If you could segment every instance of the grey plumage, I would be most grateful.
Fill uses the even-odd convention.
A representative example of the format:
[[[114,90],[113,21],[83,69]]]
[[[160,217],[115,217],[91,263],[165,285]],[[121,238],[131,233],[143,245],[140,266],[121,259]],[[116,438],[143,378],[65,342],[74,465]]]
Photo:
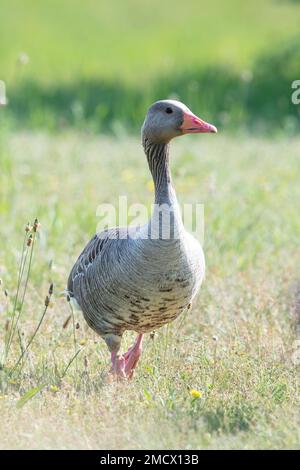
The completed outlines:
[[[142,141],[155,186],[155,209],[149,222],[138,230],[134,236],[128,236],[127,228],[113,228],[94,236],[81,253],[70,274],[68,282],[68,289],[70,296],[75,298],[80,307],[87,322],[106,342],[111,352],[118,352],[122,336],[125,330],[132,330],[141,333],[151,331],[173,320],[188,307],[196,294],[204,277],[205,266],[204,257],[200,244],[184,229],[174,189],[172,185],[169,167],[169,142],[172,137],[183,134],[180,129],[183,121],[183,113],[187,108],[180,103],[172,101],[162,101],[155,104],[150,108],[142,129]],[[165,222],[170,217],[171,221],[170,236],[164,237]],[[169,116],[163,114],[167,106],[173,108]]]

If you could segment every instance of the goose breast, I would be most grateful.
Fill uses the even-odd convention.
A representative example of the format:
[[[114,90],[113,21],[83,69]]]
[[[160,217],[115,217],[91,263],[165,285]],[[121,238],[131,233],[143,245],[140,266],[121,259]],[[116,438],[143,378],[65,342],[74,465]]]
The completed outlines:
[[[89,325],[102,336],[109,333],[120,334],[125,330],[133,330],[140,333],[156,329],[173,320],[184,311],[193,299],[204,277],[205,265],[203,252],[199,243],[186,231],[180,239],[172,240],[153,240],[112,239],[107,236],[104,240],[99,240],[96,236],[88,245],[85,253],[82,253],[74,267],[69,280],[69,291],[76,293],[75,297]]]

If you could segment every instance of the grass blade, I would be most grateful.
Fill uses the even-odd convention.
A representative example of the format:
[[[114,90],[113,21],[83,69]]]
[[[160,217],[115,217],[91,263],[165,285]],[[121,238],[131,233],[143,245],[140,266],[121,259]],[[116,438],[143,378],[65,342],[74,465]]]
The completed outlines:
[[[41,391],[46,385],[47,384],[42,384],[42,385],[35,387],[26,392],[18,401],[16,406],[17,406],[18,409],[22,408],[27,402]]]

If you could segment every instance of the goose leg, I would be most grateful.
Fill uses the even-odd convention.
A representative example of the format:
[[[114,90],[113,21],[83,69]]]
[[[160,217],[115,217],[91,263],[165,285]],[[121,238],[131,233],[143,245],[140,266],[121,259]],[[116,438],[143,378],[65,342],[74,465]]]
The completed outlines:
[[[135,368],[140,357],[142,352],[142,348],[143,334],[139,334],[136,339],[134,345],[128,349],[128,350],[124,355],[123,353],[123,357],[125,361],[125,373],[127,378],[131,379],[133,375],[134,371]]]
[[[123,356],[119,356],[116,352],[112,352],[111,354],[111,358],[112,366],[110,372],[111,373],[112,373],[118,377],[122,378],[126,378],[125,367],[126,362],[124,357]]]
[[[133,375],[136,366],[142,352],[142,348],[143,334],[139,334],[135,341],[134,345],[129,348],[128,351],[121,356],[114,352],[111,353],[111,358],[112,366],[110,372],[116,376],[120,378],[126,378],[131,379]]]

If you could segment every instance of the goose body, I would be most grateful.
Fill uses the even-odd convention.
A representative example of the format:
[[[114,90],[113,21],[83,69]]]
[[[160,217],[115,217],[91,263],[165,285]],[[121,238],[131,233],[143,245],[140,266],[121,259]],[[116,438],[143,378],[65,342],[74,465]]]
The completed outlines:
[[[155,187],[155,204],[151,218],[146,225],[136,228],[114,228],[95,235],[82,252],[71,271],[68,282],[68,290],[70,297],[74,297],[90,327],[96,331],[105,341],[112,354],[113,372],[124,377],[131,377],[140,354],[143,334],[156,329],[174,320],[191,304],[203,280],[205,272],[205,263],[203,251],[198,241],[186,231],[183,225],[175,191],[172,185],[169,164],[169,141],[175,136],[190,132],[216,132],[215,128],[196,117],[181,103],[169,100],[163,100],[152,105],[145,120],[142,132],[142,141]],[[139,335],[135,344],[127,353],[120,356],[119,352],[122,335],[126,329],[136,331]],[[168,121],[165,126],[157,121],[157,116]]]
[[[110,239],[107,231],[105,238],[100,238],[96,235],[90,242],[79,258],[70,275],[68,290],[75,298],[80,307],[89,326],[105,339],[111,350],[118,351],[122,335],[125,330],[133,330],[139,333],[144,333],[156,329],[173,320],[188,307],[198,290],[204,277],[205,267],[204,255],[200,244],[185,231],[179,239],[169,241],[140,239]]]

